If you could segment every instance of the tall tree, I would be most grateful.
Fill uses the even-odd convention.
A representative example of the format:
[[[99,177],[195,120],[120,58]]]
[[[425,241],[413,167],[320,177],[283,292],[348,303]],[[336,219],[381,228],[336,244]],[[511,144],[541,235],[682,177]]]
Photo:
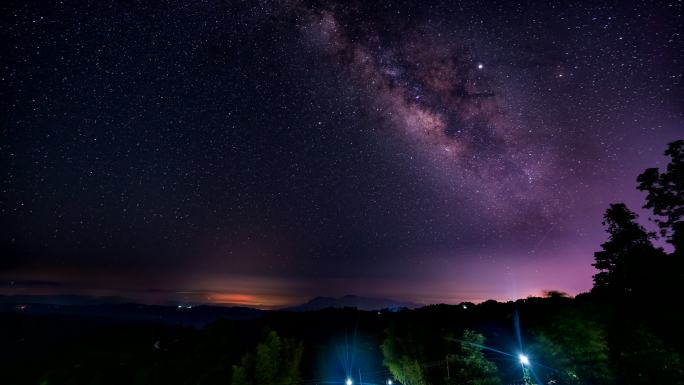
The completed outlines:
[[[638,216],[622,203],[610,204],[605,214],[603,223],[607,228],[609,235],[609,240],[601,245],[602,249],[594,254],[595,260],[593,266],[600,271],[593,277],[595,291],[617,295],[645,294],[645,291],[652,291],[657,280],[656,270],[660,268],[664,254],[662,250],[654,247],[651,240],[655,235],[646,231],[641,225],[636,222]]]
[[[428,383],[423,369],[418,360],[415,350],[417,344],[412,339],[410,334],[403,336],[398,336],[394,327],[391,327],[385,330],[386,337],[381,345],[381,349],[383,354],[383,364],[387,367],[394,378],[400,383],[406,385],[427,385]]]
[[[608,334],[604,325],[588,316],[580,313],[575,307],[554,315],[546,322],[538,324],[532,331],[532,343],[528,348],[533,357],[537,357],[543,362],[544,366],[538,366],[535,371],[541,378],[543,383],[576,384],[612,384],[614,379],[610,364],[610,347],[608,341]]]
[[[497,367],[484,356],[482,348],[486,338],[481,334],[474,331],[465,330],[461,338],[460,352],[456,355],[451,356],[449,361],[454,362],[454,372],[448,382],[454,384],[477,385],[499,385],[501,382],[497,374]]]
[[[254,354],[247,354],[241,360],[240,365],[233,365],[231,385],[270,384],[276,383],[283,385],[299,383],[300,379],[300,373],[299,368],[303,350],[302,344],[288,339],[282,339],[274,330],[268,333],[264,342],[257,345]]]
[[[250,366],[249,359],[249,355],[245,355],[241,360],[240,365],[233,365],[232,370],[232,376],[231,385],[248,385],[251,383],[248,377],[247,370]]]
[[[656,220],[663,236],[667,236],[668,241],[674,246],[676,255],[684,255],[684,140],[678,140],[669,144],[665,153],[670,159],[665,172],[660,172],[658,168],[649,168],[639,175],[637,180],[639,184],[638,189],[647,192],[646,203],[644,207],[652,210],[654,214],[658,216]]]

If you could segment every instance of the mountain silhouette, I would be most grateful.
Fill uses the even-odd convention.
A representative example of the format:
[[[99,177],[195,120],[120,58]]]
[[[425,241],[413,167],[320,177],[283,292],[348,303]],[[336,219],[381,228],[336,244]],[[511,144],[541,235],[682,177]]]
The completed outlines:
[[[390,299],[367,297],[351,295],[346,295],[338,298],[330,297],[316,297],[301,305],[280,309],[286,311],[314,311],[329,308],[355,308],[366,311],[383,310],[398,310],[404,308],[415,308],[420,306],[419,304],[403,301],[399,301]]]

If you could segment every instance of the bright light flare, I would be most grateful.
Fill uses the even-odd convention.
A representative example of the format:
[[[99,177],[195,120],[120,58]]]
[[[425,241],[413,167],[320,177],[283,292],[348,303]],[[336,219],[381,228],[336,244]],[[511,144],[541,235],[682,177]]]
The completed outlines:
[[[387,385],[392,385],[393,383],[394,382],[390,379],[387,380]]]
[[[529,360],[528,356],[524,355],[525,354],[520,354],[519,356],[519,360],[522,365],[529,365]]]
[[[353,380],[351,378],[347,378],[345,382],[346,385],[353,385]]]

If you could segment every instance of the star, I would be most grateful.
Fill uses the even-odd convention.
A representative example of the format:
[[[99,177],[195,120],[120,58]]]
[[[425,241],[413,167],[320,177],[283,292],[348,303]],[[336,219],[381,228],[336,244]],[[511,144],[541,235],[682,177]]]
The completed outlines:
[[[0,192],[0,241],[18,272],[39,282],[53,275],[56,291],[77,287],[83,295],[108,290],[147,299],[152,288],[160,301],[176,300],[176,290],[211,290],[233,296],[247,288],[258,298],[274,296],[271,305],[297,297],[347,293],[362,284],[370,294],[403,293],[407,281],[417,289],[410,300],[432,301],[433,285],[446,288],[454,301],[476,291],[487,297],[506,298],[511,290],[499,277],[503,261],[519,268],[522,294],[548,287],[578,293],[591,287],[590,259],[604,238],[600,220],[606,201],[635,201],[641,199],[634,187],[637,171],[657,165],[667,141],[681,137],[684,118],[676,90],[681,78],[678,16],[663,2],[639,3],[625,11],[613,2],[597,0],[600,5],[538,7],[499,0],[491,7],[473,9],[448,2],[381,2],[309,1],[254,2],[265,7],[229,6],[216,13],[213,3],[195,2],[169,14],[165,7],[122,5],[122,12],[112,12],[104,5],[69,2],[58,14],[42,2],[7,6],[10,54],[0,56],[5,104],[0,156],[4,161]],[[543,19],[578,21],[577,27],[564,24],[562,33]],[[0,280],[17,280],[20,274],[6,271],[3,259]],[[323,278],[340,278],[338,288],[329,287]],[[658,38],[647,45],[643,31]],[[179,279],[192,266],[192,279]],[[544,279],[535,274],[537,267],[548,273]],[[565,218],[562,226],[551,226],[557,218]],[[390,276],[382,288],[371,286]]]

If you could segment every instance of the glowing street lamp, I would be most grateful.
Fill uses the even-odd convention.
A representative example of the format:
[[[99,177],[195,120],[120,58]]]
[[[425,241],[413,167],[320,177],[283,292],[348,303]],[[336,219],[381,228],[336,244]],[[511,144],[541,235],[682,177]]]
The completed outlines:
[[[390,379],[387,380],[387,385],[392,385],[393,383],[394,382]]]
[[[346,385],[353,385],[353,380],[351,378],[347,378],[345,382]]]
[[[519,360],[522,365],[529,365],[529,357],[523,354],[519,354]]]

